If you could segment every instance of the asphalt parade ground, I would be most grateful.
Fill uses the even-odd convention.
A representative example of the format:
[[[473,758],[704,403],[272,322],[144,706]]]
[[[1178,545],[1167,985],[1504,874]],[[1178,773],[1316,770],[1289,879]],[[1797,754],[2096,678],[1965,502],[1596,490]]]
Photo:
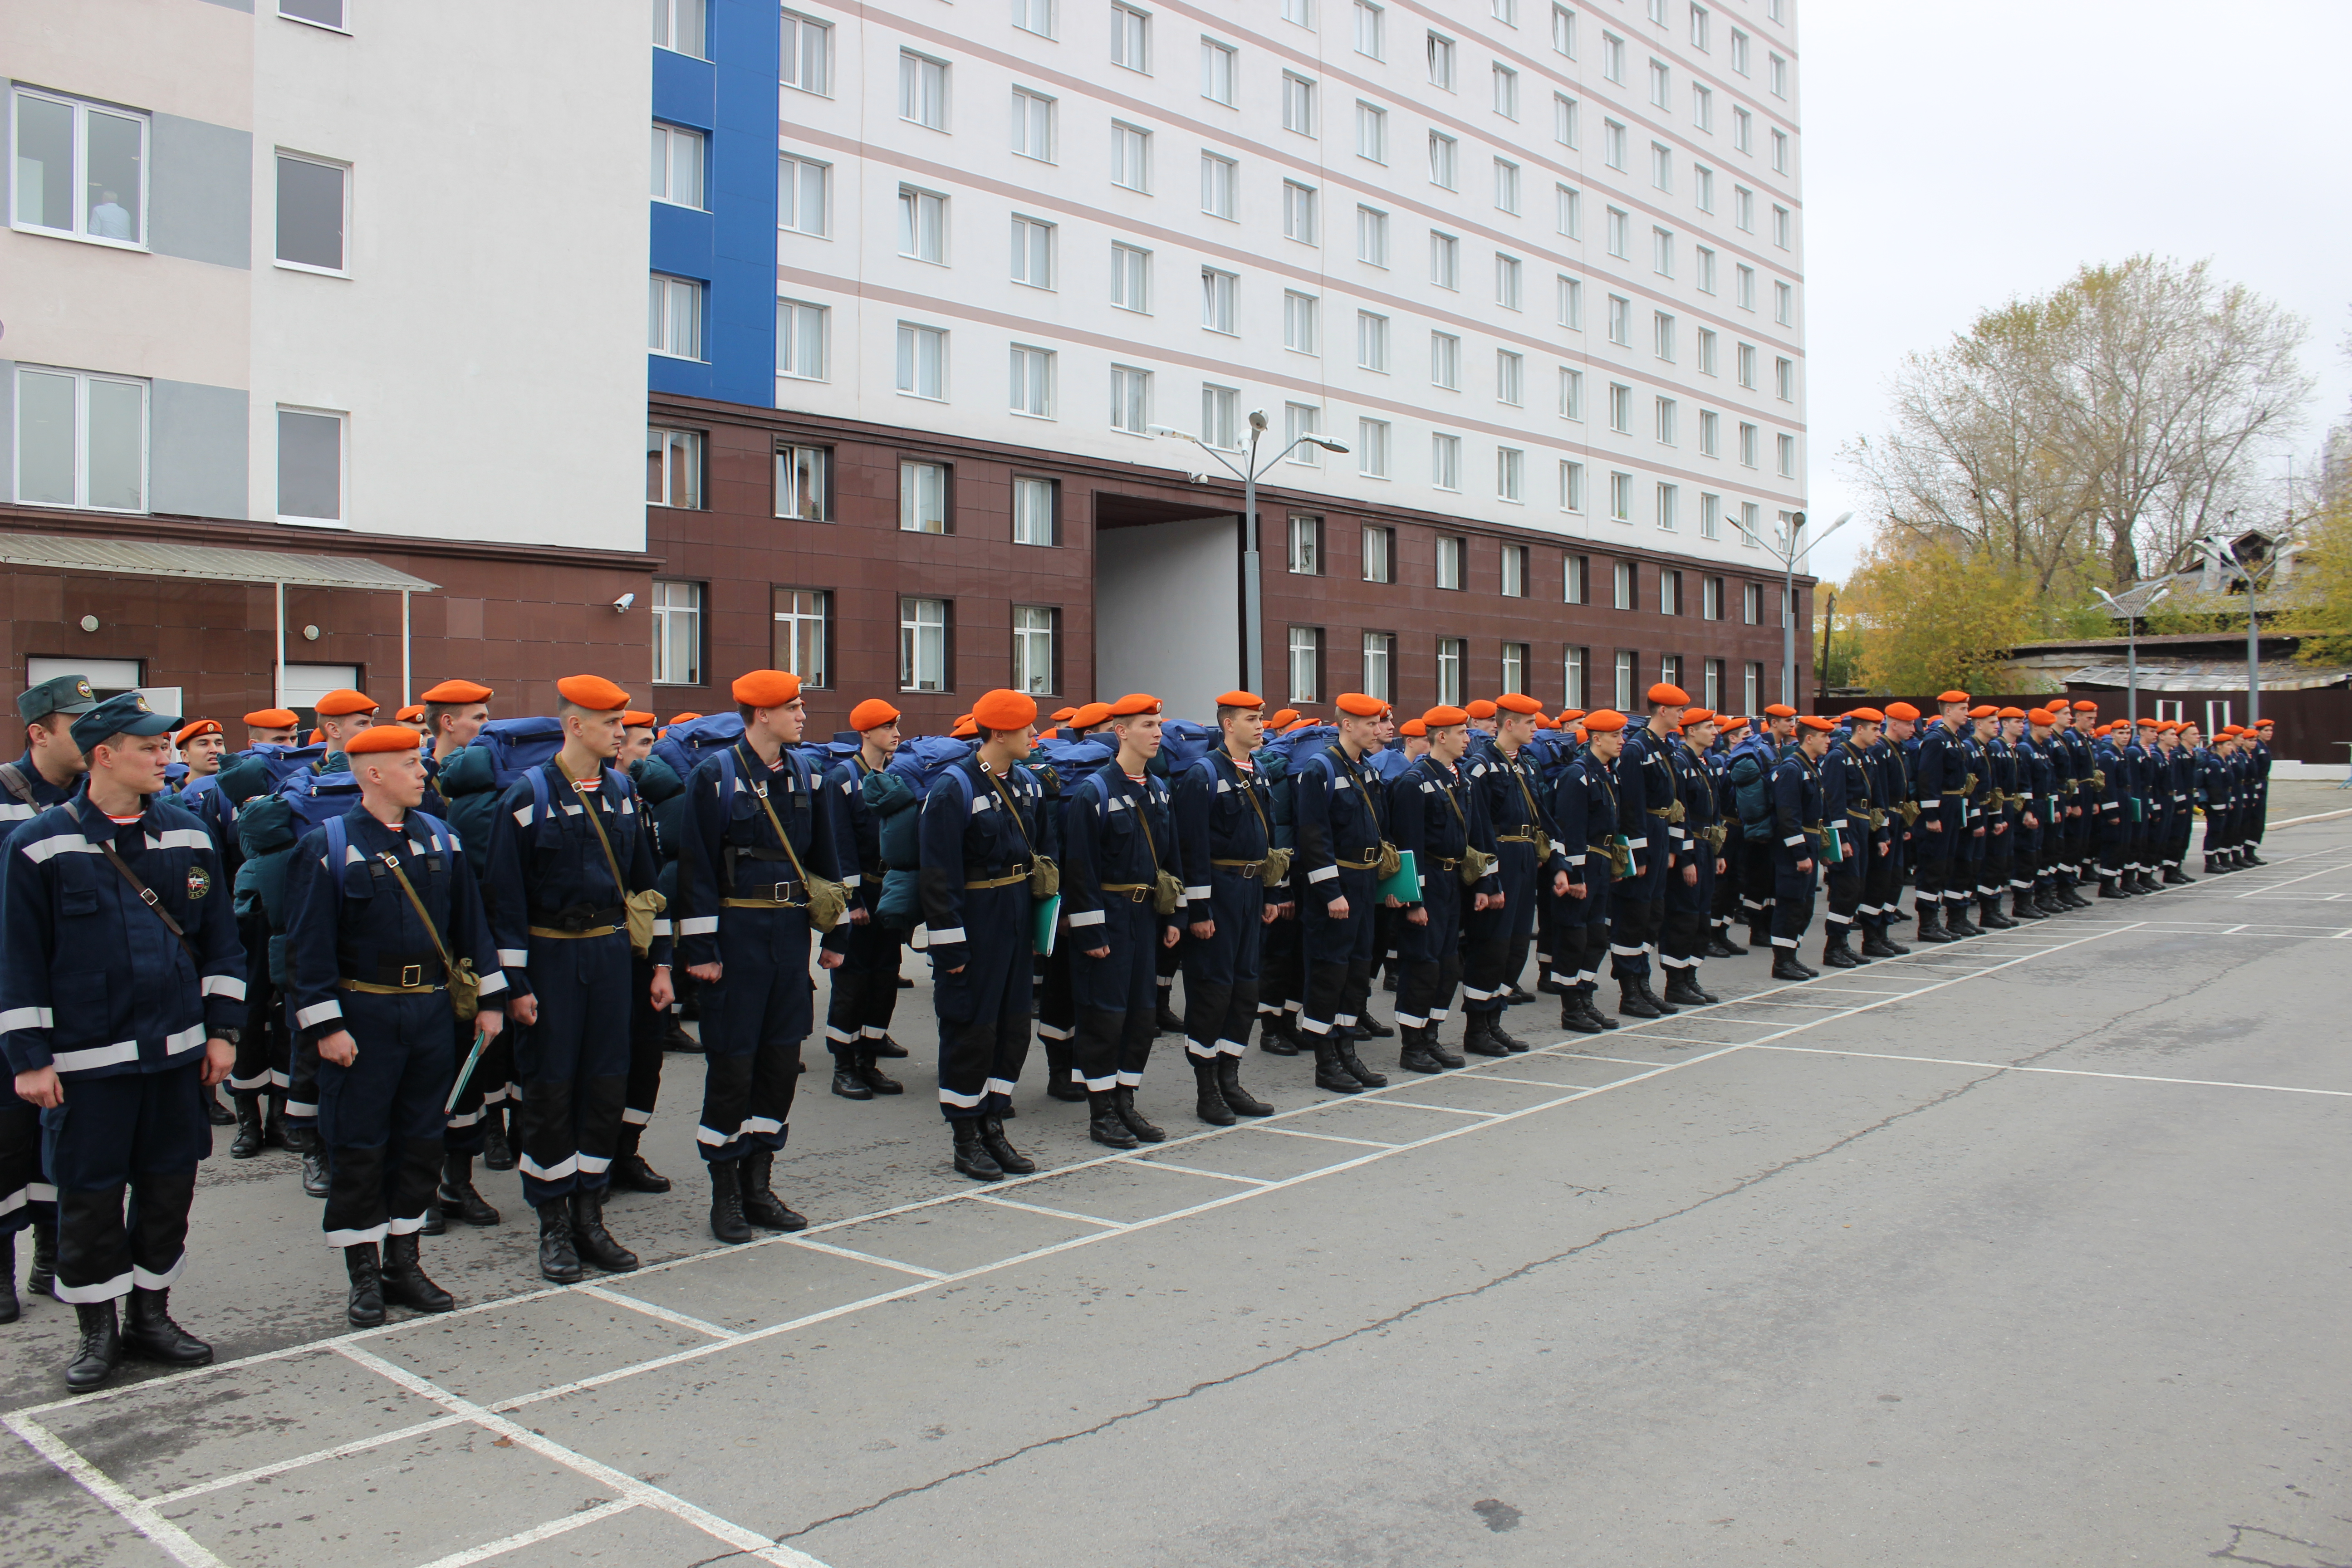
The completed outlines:
[[[1560,1034],[1549,998],[1507,1016],[1534,1051],[1431,1079],[1395,1071],[1393,1039],[1364,1052],[1391,1086],[1349,1100],[1315,1092],[1307,1062],[1249,1054],[1244,1077],[1280,1114],[1226,1131],[1200,1127],[1179,1041],[1162,1036],[1141,1100],[1171,1141],[1118,1155],[1086,1142],[1083,1109],[1046,1100],[1034,1051],[1008,1132],[1045,1171],[989,1187],[957,1178],[927,1078],[928,991],[901,994],[904,1097],[842,1102],[814,1057],[775,1186],[814,1227],[730,1249],[709,1240],[691,1133],[700,1061],[674,1054],[646,1152],[677,1190],[614,1200],[609,1223],[646,1268],[544,1289],[513,1175],[482,1180],[505,1224],[426,1241],[425,1263],[464,1309],[348,1331],[341,1268],[285,1154],[205,1163],[175,1316],[216,1346],[215,1366],[62,1398],[71,1310],[39,1299],[0,1338],[0,1540],[10,1565],[49,1564],[1895,1564],[2257,1563],[2306,1568],[2352,1563],[2352,1339],[2343,1328],[2352,1245],[2352,818],[2273,830],[2264,868],[1785,986],[1759,953],[1704,966],[1723,1005],[1591,1038]]]

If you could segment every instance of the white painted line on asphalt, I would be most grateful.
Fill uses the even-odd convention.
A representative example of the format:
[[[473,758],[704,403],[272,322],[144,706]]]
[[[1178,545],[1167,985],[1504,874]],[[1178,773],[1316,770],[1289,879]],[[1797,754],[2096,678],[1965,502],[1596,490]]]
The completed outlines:
[[[2352,1099],[2352,1091],[2222,1080],[2206,1080],[2153,1075],[2108,1072],[1917,1056],[1900,1053],[1872,1052],[1828,1047],[1809,1047],[1763,1044],[1753,1048],[1792,1053],[1853,1057],[2015,1072],[2170,1084],[2179,1086],[2225,1088]]]
[[[2245,892],[2234,895],[2234,899],[2241,900],[2274,892],[2279,889],[2344,870],[2344,865],[2325,866],[2300,876],[2263,882]]]
[[[13,1414],[4,1418],[13,1432],[185,1568],[227,1568],[227,1564],[177,1525],[163,1518],[154,1506],[139,1500],[42,1425],[22,1415]]]
[[[974,1194],[973,1201],[1008,1209],[1018,1210],[1057,1219],[1107,1227],[1116,1228],[1126,1223],[1066,1210],[1028,1204],[1004,1198],[987,1193]]]
[[[1391,1099],[1379,1102],[1405,1108],[1486,1118],[1496,1116],[1496,1112]]]
[[[285,1472],[363,1452],[464,1423],[462,1416],[446,1415],[376,1436],[373,1436],[184,1487],[142,1500],[148,1504],[159,1508],[203,1494],[263,1479]]]
[[[1192,1175],[1259,1186],[1273,1184],[1267,1180],[1157,1160],[1146,1160],[1141,1163],[1154,1169],[1171,1171]]]
[[[582,1454],[473,1402],[468,1401],[368,1351],[348,1343],[336,1346],[339,1352],[418,1396],[436,1404],[609,1489],[631,1502],[661,1510],[759,1560],[783,1568],[827,1568],[816,1558],[782,1545],[640,1479]]]
[[[676,1310],[619,1292],[597,1283],[587,1283],[577,1287],[577,1292],[682,1327],[723,1340],[740,1337],[738,1332]]]
[[[934,1281],[947,1277],[943,1272],[919,1266],[826,1243],[808,1240],[804,1233],[780,1237],[786,1244],[914,1275]]]
[[[1482,1072],[1472,1070],[1456,1075],[1466,1078],[1523,1085],[1558,1089],[1578,1089],[1601,1086],[1580,1086],[1554,1083],[1549,1080],[1541,1080],[1512,1077],[1500,1074]]]
[[[1307,1131],[1296,1129],[1275,1127],[1265,1127],[1259,1130],[1286,1136],[1358,1145],[1381,1149],[1392,1149],[1404,1146],[1393,1142]]]
[[[421,1568],[462,1568],[560,1536],[584,1526],[596,1524],[644,1506],[635,1500],[600,1500],[583,1510],[504,1538],[449,1554],[425,1564]]]

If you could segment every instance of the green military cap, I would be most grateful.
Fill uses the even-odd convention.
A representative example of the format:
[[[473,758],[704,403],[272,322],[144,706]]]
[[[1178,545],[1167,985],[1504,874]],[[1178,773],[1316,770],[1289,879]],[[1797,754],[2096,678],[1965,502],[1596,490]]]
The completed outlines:
[[[77,718],[71,728],[73,742],[85,753],[117,733],[148,737],[178,729],[181,717],[159,714],[150,707],[144,695],[133,690],[110,697]]]
[[[88,712],[98,704],[88,677],[77,674],[57,676],[35,685],[17,698],[21,719],[29,723],[54,713],[79,714]]]

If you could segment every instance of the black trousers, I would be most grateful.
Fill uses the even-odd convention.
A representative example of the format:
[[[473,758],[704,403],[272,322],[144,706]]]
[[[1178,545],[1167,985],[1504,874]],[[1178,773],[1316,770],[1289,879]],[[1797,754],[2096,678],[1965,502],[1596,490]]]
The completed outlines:
[[[1770,928],[1770,912],[1774,899],[1775,876],[1771,847],[1760,841],[1750,839],[1744,842],[1741,852],[1741,905],[1752,932],[1768,932]]]
[[[1903,878],[1904,846],[1899,841],[1890,844],[1885,855],[1876,854],[1873,846],[1864,875],[1864,885],[1857,910],[1864,926],[1882,928],[1900,914],[1899,901]]]
[[[1506,898],[1502,908],[1473,912],[1466,917],[1462,955],[1464,1008],[1466,1013],[1496,1013],[1505,1007],[1507,994],[1523,971],[1542,899],[1536,884],[1542,874],[1535,860],[1533,844],[1506,841],[1497,845],[1499,879]]]
[[[835,1057],[848,1057],[887,1037],[895,1011],[901,952],[906,932],[879,925],[870,915],[867,922],[850,926],[843,965],[832,973],[824,1031],[828,1048]]]
[[[1267,894],[1262,881],[1237,868],[1212,867],[1210,914],[1214,932],[1205,941],[1188,936],[1179,948],[1185,982],[1187,1052],[1196,1059],[1210,1059],[1221,1054],[1240,1055],[1245,1049],[1250,1026],[1258,1009],[1268,930],[1263,917]]]

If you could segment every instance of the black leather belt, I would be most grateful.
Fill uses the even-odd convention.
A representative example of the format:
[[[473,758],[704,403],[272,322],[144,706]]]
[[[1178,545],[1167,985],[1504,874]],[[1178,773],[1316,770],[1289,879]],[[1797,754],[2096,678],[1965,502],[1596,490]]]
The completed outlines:
[[[346,960],[339,963],[341,978],[394,987],[415,988],[425,985],[430,976],[436,984],[442,964],[436,954],[379,956],[373,964]]]
[[[738,885],[728,902],[738,907],[747,904],[783,904],[805,901],[805,886],[798,880],[788,879],[772,883]]]
[[[571,906],[558,912],[539,914],[534,917],[534,924],[567,933],[581,933],[598,927],[621,925],[625,922],[627,910],[623,906],[594,908],[584,906]]]

